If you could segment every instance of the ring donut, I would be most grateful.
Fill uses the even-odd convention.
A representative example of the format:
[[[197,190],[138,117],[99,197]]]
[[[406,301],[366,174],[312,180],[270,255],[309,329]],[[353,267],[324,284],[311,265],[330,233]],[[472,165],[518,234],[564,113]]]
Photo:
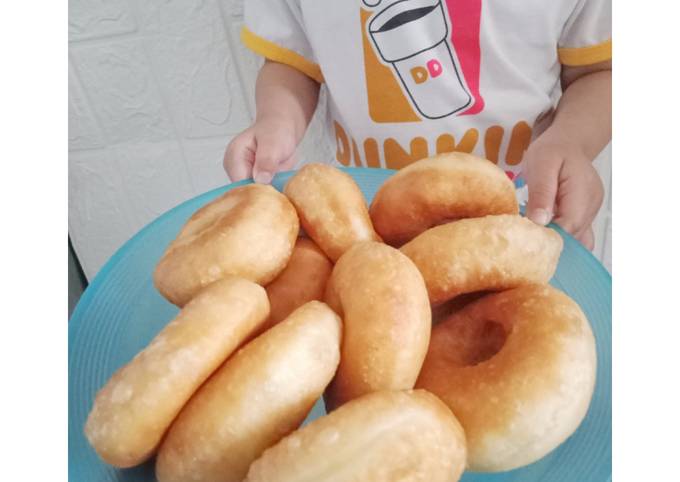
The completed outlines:
[[[323,300],[325,288],[333,267],[332,263],[314,242],[309,239],[300,237],[297,241],[287,266],[276,279],[266,286],[271,308],[269,319],[264,328],[267,329],[281,321],[296,309],[306,303],[313,300]]]
[[[355,243],[362,241],[380,241],[379,236],[374,231],[363,194],[351,176],[334,167],[325,164],[311,163],[301,168],[286,184],[284,191],[297,210],[302,226],[306,232],[334,263]]]
[[[424,282],[415,265],[405,256],[396,249],[384,244],[375,242],[364,242],[354,246],[342,256],[333,269],[326,299],[331,307],[337,310],[343,320],[344,328],[341,361],[336,375],[325,394],[326,407],[330,410],[363,394],[380,390],[400,390],[413,388],[426,353],[431,329],[431,311]]]
[[[249,343],[230,359],[200,388],[181,412],[169,430],[160,448],[156,464],[156,474],[159,482],[212,481],[234,482],[243,480],[251,463],[267,448],[298,427],[330,381],[338,365],[341,323],[337,315],[322,302],[312,301],[297,309],[289,317]]]
[[[480,291],[498,291],[529,283],[547,283],[554,273],[563,245],[561,237],[552,229],[540,226],[518,215],[493,215],[480,218],[463,219],[431,228],[401,247],[401,251],[413,261],[423,275],[431,302],[436,305],[462,294]]]
[[[370,207],[370,215],[375,229],[385,242],[392,245],[401,245],[429,228],[446,222],[463,218],[473,218],[496,214],[519,214],[519,209],[513,183],[501,169],[488,160],[461,152],[452,152],[420,160],[400,170],[386,181],[377,192]]]
[[[510,470],[536,461],[554,449],[576,430],[586,414],[594,388],[596,368],[596,354],[594,338],[589,323],[578,305],[565,294],[547,285],[528,285],[483,297],[434,327],[428,353],[416,386],[434,393],[454,412],[465,430],[469,454],[468,462],[470,470],[490,472]]]
[[[360,481],[383,482],[405,481],[414,482],[454,482],[459,480],[466,464],[466,441],[462,428],[450,410],[433,395],[423,390],[398,392],[381,391],[368,394],[349,402],[333,412],[314,421],[283,439],[276,445],[266,450],[262,456],[252,464],[245,482],[289,482],[318,481],[349,482]]]
[[[202,288],[227,275],[239,276],[262,285],[269,283],[284,269],[292,252],[299,230],[299,221],[295,210],[286,197],[271,186],[252,184],[230,190],[194,213],[167,249],[156,268],[154,275],[154,283],[161,294],[171,302],[182,307]]]
[[[229,355],[264,323],[269,311],[269,305],[264,288],[249,281],[233,277],[227,277],[209,286],[198,295],[130,362],[116,372],[97,395],[85,426],[85,435],[100,457],[109,464],[119,467],[129,467],[139,464],[151,456],[174,418],[196,390]]]

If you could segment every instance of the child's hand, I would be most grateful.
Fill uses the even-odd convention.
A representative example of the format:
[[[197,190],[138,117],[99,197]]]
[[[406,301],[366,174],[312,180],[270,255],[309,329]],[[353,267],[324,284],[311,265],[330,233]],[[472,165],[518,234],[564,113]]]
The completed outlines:
[[[306,130],[317,104],[319,93],[319,83],[293,67],[272,61],[266,60],[259,73],[256,84],[256,120],[254,124],[232,140],[227,147],[224,157],[223,164],[232,182],[253,177],[256,182],[265,184],[270,183],[274,175],[281,170],[291,169],[295,164],[295,151]]]
[[[543,226],[552,220],[577,239],[591,251],[594,247],[594,236],[591,225],[603,201],[604,193],[602,182],[588,156],[572,142],[559,139],[548,130],[531,144],[524,157],[525,162],[523,174],[528,184],[529,194],[527,213],[530,219]]]
[[[281,170],[291,169],[296,163],[295,154],[297,143],[296,134],[283,123],[274,121],[261,120],[238,135],[228,144],[224,157],[223,164],[232,182],[253,177],[256,182],[264,184],[270,183],[274,175]]]

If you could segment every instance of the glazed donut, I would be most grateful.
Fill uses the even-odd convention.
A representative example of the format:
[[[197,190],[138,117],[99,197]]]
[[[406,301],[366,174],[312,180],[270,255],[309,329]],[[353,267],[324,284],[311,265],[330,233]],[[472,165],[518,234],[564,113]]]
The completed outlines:
[[[426,290],[422,277],[413,263],[396,249],[378,242],[363,242],[354,246],[343,255],[333,269],[327,298],[329,305],[337,311],[343,319],[344,329],[341,360],[335,377],[325,394],[326,407],[329,411],[350,400],[366,393],[381,390],[399,390],[413,388],[426,353],[431,329],[431,313]]]
[[[413,261],[423,275],[431,302],[436,305],[461,294],[479,291],[498,291],[529,283],[547,283],[554,273],[563,245],[561,237],[552,229],[540,226],[518,215],[493,215],[480,218],[464,219],[431,228],[404,245],[400,250]]]
[[[519,210],[513,183],[501,169],[488,160],[461,152],[451,152],[420,160],[400,170],[386,181],[377,192],[370,207],[370,216],[376,231],[387,244],[401,245],[433,226],[463,218],[473,218],[496,214],[518,214]]]
[[[291,178],[283,190],[297,210],[303,228],[332,261],[336,262],[345,251],[355,243],[361,241],[379,241],[380,239],[373,229],[365,200],[359,188],[350,176],[336,168],[328,165],[313,163],[304,166]]]
[[[265,326],[265,330],[283,320],[296,309],[306,303],[313,300],[323,300],[326,284],[332,270],[333,266],[329,260],[312,240],[300,237],[297,241],[288,264],[278,277],[266,287],[271,307],[269,319]]]
[[[432,392],[444,401],[459,419],[466,433],[469,454],[468,465],[472,471],[506,471],[534,462],[553,450],[575,431],[585,416],[593,393],[596,370],[596,354],[594,338],[589,323],[578,305],[565,294],[547,285],[527,285],[490,295],[475,302],[433,328],[431,344],[416,386]]]
[[[223,365],[197,392],[181,412],[169,430],[159,450],[156,466],[156,474],[159,482],[209,481],[240,482],[246,475],[249,465],[267,448],[298,427],[330,381],[338,365],[341,323],[335,313],[321,302],[312,301],[295,310],[289,317],[249,343]]]
[[[250,468],[246,482],[297,482],[308,481],[349,482],[360,481],[383,482],[407,481],[412,482],[454,482],[459,480],[466,464],[466,440],[461,426],[449,409],[433,395],[423,390],[397,392],[382,391],[368,394],[349,402],[330,414],[320,418],[288,436],[266,451]]]
[[[254,184],[232,189],[194,213],[167,249],[156,268],[154,275],[154,282],[159,292],[171,302],[182,307],[203,287],[227,275],[236,275],[263,285],[273,280],[286,266],[299,231],[299,222],[295,210],[286,197],[270,186]]]
[[[85,436],[103,460],[117,467],[130,467],[141,463],[153,454],[163,435],[175,417],[191,396],[208,377],[242,342],[263,324],[270,311],[265,289],[249,281],[233,277],[226,277],[203,290],[130,362],[116,372],[97,395],[85,426]]]

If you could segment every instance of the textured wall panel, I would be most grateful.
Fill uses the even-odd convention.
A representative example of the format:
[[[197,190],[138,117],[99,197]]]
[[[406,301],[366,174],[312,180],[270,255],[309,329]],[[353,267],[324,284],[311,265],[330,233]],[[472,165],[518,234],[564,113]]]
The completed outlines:
[[[131,12],[129,3],[125,0],[69,0],[69,41],[75,41],[124,34],[136,31],[136,23]]]
[[[120,171],[115,161],[115,155],[104,149],[69,153],[69,234],[86,276],[91,279],[115,250],[135,232],[134,225],[128,217],[134,211],[122,191],[123,180],[120,175]]]
[[[230,34],[232,50],[234,56],[234,60],[237,64],[242,80],[242,91],[249,109],[252,119],[255,115],[255,81],[260,68],[264,62],[263,58],[255,54],[244,46],[240,40],[240,32],[243,24],[242,20],[231,18],[226,15]]]
[[[607,217],[606,225],[603,237],[604,237],[604,253],[602,259],[603,263],[611,273],[612,270],[612,241],[611,236],[612,232],[611,223],[612,222],[611,217]]]
[[[611,143],[603,151],[594,162],[595,167],[602,179],[605,190],[605,197],[602,206],[593,223],[593,228],[595,236],[595,248],[593,251],[594,255],[603,262],[611,272],[611,262],[608,264],[604,263],[604,259],[605,253],[608,248],[607,243],[611,244],[610,236],[606,235],[608,221],[611,216],[611,206],[610,202],[611,192]]]
[[[75,68],[94,110],[103,127],[110,142],[114,143],[166,139],[174,138],[175,136],[169,116],[151,70],[151,66],[139,40],[123,40],[77,48],[72,47],[71,54]]]
[[[179,144],[176,140],[167,142],[150,142],[120,146],[114,148],[123,184],[120,194],[126,196],[134,210],[130,215],[134,230],[138,230],[164,212],[192,196],[193,190],[183,158]]]
[[[100,148],[105,145],[105,141],[85,95],[74,74],[72,69],[69,69],[69,90],[68,139],[69,150]]]
[[[222,166],[222,160],[228,140],[220,138],[218,139],[202,140],[192,141],[185,144],[185,153],[189,164],[188,166],[194,189],[194,194],[198,195],[229,183],[228,177]]]
[[[162,0],[147,0],[137,4],[141,28],[144,33],[144,42],[163,94],[169,105],[180,135],[187,138],[211,137],[237,133],[250,123],[250,116],[245,103],[235,61],[231,55],[224,24],[217,3],[213,1],[186,0],[169,2]]]

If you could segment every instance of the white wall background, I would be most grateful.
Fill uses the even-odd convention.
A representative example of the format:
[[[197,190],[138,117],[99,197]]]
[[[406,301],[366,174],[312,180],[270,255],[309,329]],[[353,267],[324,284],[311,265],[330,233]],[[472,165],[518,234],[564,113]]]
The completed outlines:
[[[242,0],[69,0],[69,234],[86,276],[91,279],[118,247],[159,214],[187,199],[229,182],[221,166],[224,149],[228,141],[251,123],[254,115],[254,82],[261,60],[243,47],[239,40],[242,17]],[[301,147],[300,159],[328,161],[334,158],[334,140],[324,130],[325,103],[322,98],[317,114]],[[609,150],[596,162],[608,189],[607,200],[596,222],[597,256],[611,267],[610,214],[611,159]]]

